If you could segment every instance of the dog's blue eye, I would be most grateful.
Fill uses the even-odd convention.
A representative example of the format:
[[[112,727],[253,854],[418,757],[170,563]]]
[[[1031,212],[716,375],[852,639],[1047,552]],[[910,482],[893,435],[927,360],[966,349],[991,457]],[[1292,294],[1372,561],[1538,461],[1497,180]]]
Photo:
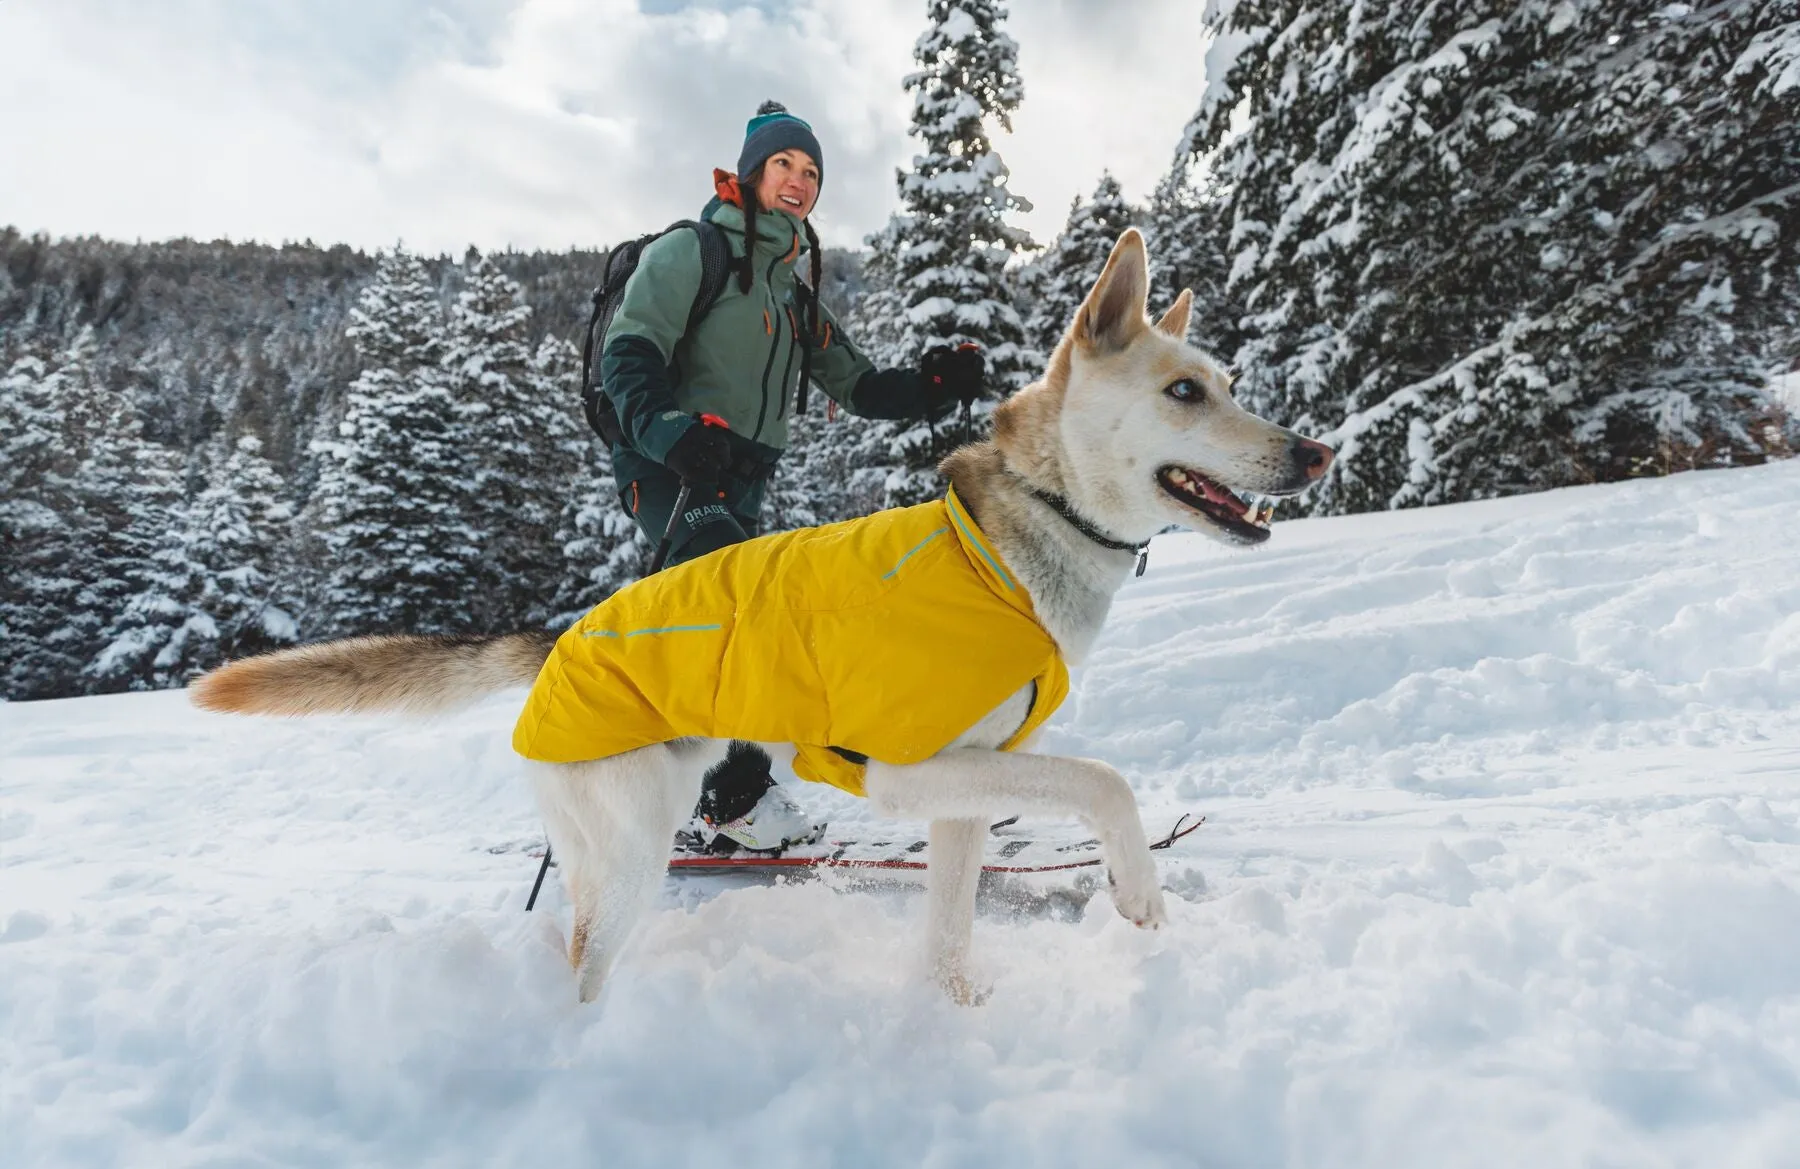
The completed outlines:
[[[1165,390],[1166,394],[1177,401],[1186,402],[1196,402],[1204,399],[1204,389],[1191,379],[1181,379],[1168,386]]]

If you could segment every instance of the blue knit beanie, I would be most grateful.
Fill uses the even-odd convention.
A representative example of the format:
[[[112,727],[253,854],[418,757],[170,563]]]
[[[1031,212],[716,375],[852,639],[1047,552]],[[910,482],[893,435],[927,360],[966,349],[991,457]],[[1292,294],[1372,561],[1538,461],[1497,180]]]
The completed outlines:
[[[787,149],[797,148],[805,151],[819,167],[822,185],[824,162],[819,143],[810,125],[789,113],[783,105],[774,101],[764,101],[747,125],[745,137],[736,172],[741,180],[773,155]]]

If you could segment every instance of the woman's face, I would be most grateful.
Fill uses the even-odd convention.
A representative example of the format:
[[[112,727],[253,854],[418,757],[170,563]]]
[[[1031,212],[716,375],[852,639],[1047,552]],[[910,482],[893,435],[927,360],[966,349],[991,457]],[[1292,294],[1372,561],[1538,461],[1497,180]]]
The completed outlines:
[[[818,198],[820,187],[820,171],[813,159],[803,150],[791,148],[770,156],[764,165],[762,178],[756,191],[759,207],[785,210],[803,220],[809,216]]]

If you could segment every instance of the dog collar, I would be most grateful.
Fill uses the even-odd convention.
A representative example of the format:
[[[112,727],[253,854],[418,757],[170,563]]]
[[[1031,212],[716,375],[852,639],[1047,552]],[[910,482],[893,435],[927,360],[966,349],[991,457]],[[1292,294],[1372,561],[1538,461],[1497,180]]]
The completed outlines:
[[[1083,518],[1062,497],[1033,487],[1030,493],[1051,508],[1083,535],[1100,546],[1113,550],[1134,552],[1137,557],[1134,575],[1141,577],[1146,572],[1149,541],[1134,544],[1114,539]]]

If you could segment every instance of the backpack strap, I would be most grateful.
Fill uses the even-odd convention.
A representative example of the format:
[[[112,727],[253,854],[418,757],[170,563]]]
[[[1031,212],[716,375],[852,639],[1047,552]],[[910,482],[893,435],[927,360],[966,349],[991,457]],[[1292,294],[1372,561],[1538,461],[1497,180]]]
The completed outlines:
[[[681,229],[692,229],[698,238],[700,257],[700,279],[684,333],[691,333],[705,317],[727,285],[733,266],[730,244],[723,231],[710,221],[680,220],[657,232],[620,245],[609,253],[602,284],[595,289],[582,352],[581,396],[584,414],[592,429],[610,444],[622,445],[626,434],[616,412],[594,373],[594,364],[602,323],[608,323],[622,300],[630,274],[635,271],[643,249],[660,237]]]
[[[733,264],[729,242],[721,228],[709,221],[682,221],[681,225],[695,230],[699,242],[701,266],[701,278],[689,317],[687,331],[691,332],[706,315],[723,291],[728,281]]]

